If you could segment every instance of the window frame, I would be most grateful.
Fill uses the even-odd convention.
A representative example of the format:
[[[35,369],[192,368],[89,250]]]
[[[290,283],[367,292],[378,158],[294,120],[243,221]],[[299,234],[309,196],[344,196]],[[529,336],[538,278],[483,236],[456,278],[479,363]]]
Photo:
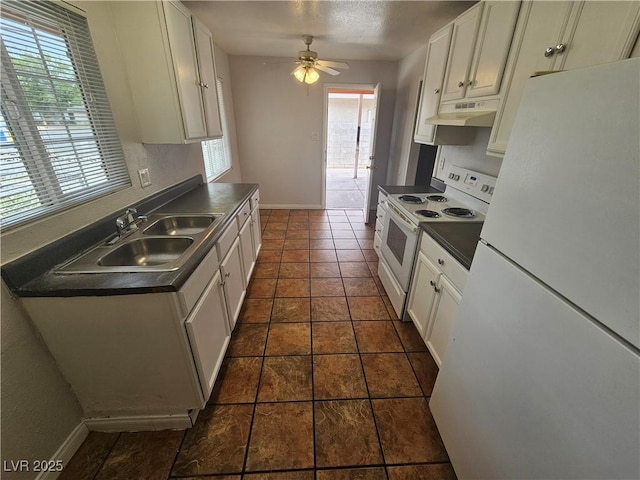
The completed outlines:
[[[229,139],[227,117],[224,99],[224,80],[216,75],[216,85],[219,111],[221,122],[221,126],[223,134],[222,137],[201,142],[206,181],[209,183],[214,182],[233,169],[233,157],[231,153],[231,147]],[[205,148],[212,148],[212,142],[220,142],[227,165],[223,171],[209,173],[207,166],[209,162],[207,162]]]
[[[32,188],[24,190],[38,200],[38,205],[29,207],[28,202],[25,209],[3,208],[1,223],[3,232],[42,219],[131,186],[131,177],[108,101],[86,15],[74,7],[55,1],[42,2],[38,5],[20,5],[21,2],[5,1],[3,5],[2,21],[26,26],[24,41],[16,31],[7,34],[14,45],[18,40],[26,46],[11,47],[16,53],[29,52],[31,41],[40,48],[41,35],[49,35],[66,47],[66,57],[74,74],[70,81],[81,93],[82,115],[86,114],[87,134],[74,139],[63,111],[63,105],[54,90],[54,114],[64,120],[60,125],[66,134],[63,154],[69,157],[56,156],[47,150],[55,141],[39,131],[39,112],[33,108],[33,93],[29,96],[23,83],[31,74],[18,72],[14,64],[17,58],[10,55],[4,37],[0,42],[2,74],[0,81],[2,100],[2,116],[16,153],[7,160],[15,159],[16,165],[21,164],[26,172],[16,179]],[[52,84],[58,79],[52,76],[48,68],[47,49],[38,48],[36,53],[45,70],[44,80]],[[11,193],[1,198],[11,204]],[[80,176],[76,179],[65,180],[65,175]]]

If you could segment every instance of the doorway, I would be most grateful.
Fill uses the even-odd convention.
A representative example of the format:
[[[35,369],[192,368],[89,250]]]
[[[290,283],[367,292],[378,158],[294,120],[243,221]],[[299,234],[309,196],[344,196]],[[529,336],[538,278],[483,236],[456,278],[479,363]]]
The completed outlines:
[[[339,86],[335,85],[325,88],[326,119],[325,124],[326,139],[325,152],[325,177],[324,204],[327,209],[364,209],[369,197],[371,169],[373,165],[373,159],[378,95],[376,86],[360,85]]]

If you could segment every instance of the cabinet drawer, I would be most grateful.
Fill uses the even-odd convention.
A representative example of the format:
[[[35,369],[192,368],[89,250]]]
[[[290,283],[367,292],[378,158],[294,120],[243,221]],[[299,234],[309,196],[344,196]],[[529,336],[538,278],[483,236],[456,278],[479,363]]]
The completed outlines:
[[[250,217],[251,209],[250,203],[248,200],[241,208],[236,218],[238,229],[239,231],[242,227]]]
[[[449,280],[453,283],[456,288],[462,292],[468,276],[468,271],[447,252],[433,239],[427,233],[423,232],[420,245],[420,251],[436,265]]]
[[[377,233],[375,233],[374,236],[374,249],[379,258],[381,255],[381,250],[382,240],[381,236]]]
[[[384,229],[384,219],[377,218],[379,219],[376,220],[375,229],[375,235],[381,237]]]
[[[216,248],[214,246],[205,257],[200,264],[178,292],[183,316],[186,316],[193,308],[197,302],[205,288],[214,275],[218,270],[220,263]]]
[[[237,221],[232,221],[219,239],[217,245],[216,244],[219,259],[221,259],[225,257],[230,248],[237,236],[239,232]]]
[[[378,209],[380,209],[381,208],[386,210],[387,200],[387,195],[381,192],[379,192],[378,197]]]
[[[251,206],[251,210],[255,209],[259,204],[260,195],[259,194],[259,190],[255,190],[257,191],[253,194],[252,195],[250,201]]]

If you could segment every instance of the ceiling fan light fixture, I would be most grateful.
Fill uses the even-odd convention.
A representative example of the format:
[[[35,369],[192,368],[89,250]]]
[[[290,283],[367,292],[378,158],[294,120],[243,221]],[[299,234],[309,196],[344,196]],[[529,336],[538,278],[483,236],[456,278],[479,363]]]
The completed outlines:
[[[312,84],[316,82],[319,78],[319,73],[311,66],[305,65],[301,65],[292,72],[294,76],[299,82],[303,83]]]
[[[304,81],[308,84],[312,84],[316,82],[319,78],[319,75],[317,71],[312,67],[307,67],[307,70],[306,75]]]

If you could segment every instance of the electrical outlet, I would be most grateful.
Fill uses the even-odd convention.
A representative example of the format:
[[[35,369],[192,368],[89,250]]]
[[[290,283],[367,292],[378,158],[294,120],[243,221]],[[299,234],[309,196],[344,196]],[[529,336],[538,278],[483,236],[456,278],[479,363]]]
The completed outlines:
[[[144,168],[146,169],[142,169],[138,170],[139,177],[140,179],[141,185],[143,188],[151,185],[151,181],[149,172],[148,168]]]
[[[311,140],[314,141],[319,141],[320,139],[320,134],[317,132],[312,132],[311,135]]]

